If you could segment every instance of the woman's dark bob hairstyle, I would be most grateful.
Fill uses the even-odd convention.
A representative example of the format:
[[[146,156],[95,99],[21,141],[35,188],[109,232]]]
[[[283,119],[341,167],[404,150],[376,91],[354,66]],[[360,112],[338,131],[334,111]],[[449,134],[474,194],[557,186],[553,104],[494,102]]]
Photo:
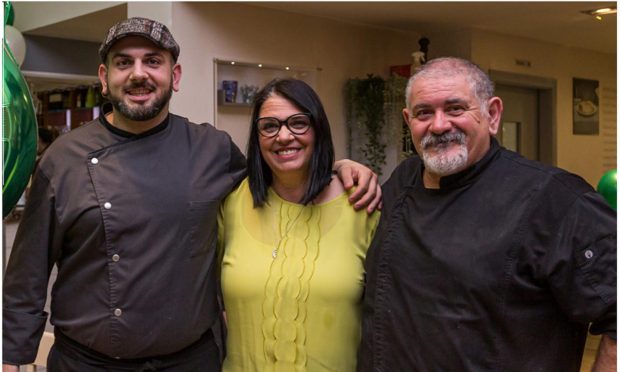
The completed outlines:
[[[259,135],[256,123],[260,113],[262,106],[269,97],[276,95],[286,99],[298,108],[300,112],[309,113],[315,136],[314,149],[310,161],[308,187],[300,203],[305,205],[312,201],[330,183],[334,158],[334,150],[329,123],[322,104],[318,96],[310,86],[301,80],[290,78],[272,80],[263,88],[257,94],[254,101],[251,126],[247,151],[248,173],[250,189],[253,197],[254,207],[262,207],[267,200],[267,191],[273,180],[272,171],[262,157],[259,144]]]

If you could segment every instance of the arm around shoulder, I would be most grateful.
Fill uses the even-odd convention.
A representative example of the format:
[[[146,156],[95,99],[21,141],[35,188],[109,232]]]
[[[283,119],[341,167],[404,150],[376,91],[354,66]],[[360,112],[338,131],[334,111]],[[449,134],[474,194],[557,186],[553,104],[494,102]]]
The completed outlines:
[[[369,214],[380,207],[381,198],[382,194],[377,175],[370,169],[363,165],[348,159],[343,159],[335,162],[333,168],[347,191],[357,184],[356,190],[349,196],[349,202],[354,204],[354,209],[361,209],[365,207]]]
[[[19,366],[15,365],[5,364],[3,364],[3,372],[19,372]]]
[[[616,344],[616,340],[614,340],[610,337],[603,334],[597,355],[594,363],[592,368],[592,372],[609,372],[617,370],[617,361]]]

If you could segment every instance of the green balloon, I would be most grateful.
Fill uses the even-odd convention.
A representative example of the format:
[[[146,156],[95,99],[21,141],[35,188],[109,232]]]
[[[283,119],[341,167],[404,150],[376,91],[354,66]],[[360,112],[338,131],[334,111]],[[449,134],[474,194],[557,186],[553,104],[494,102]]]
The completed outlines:
[[[597,186],[597,190],[605,199],[612,207],[615,210],[617,210],[617,170],[615,169],[607,172],[602,176]]]
[[[8,1],[7,0],[4,4],[4,16],[5,14],[4,21],[4,25],[8,25],[13,26],[15,17],[13,5]]]
[[[3,217],[6,217],[17,202],[27,185],[35,163],[37,140],[37,127],[36,116],[31,96],[25,80],[7,45],[3,41],[3,92],[2,103],[3,135]]]

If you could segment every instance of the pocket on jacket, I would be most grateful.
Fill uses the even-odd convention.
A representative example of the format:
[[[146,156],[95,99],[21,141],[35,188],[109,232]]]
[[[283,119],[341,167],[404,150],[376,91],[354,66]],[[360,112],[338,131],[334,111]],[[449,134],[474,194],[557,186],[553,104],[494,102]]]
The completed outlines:
[[[217,215],[219,208],[220,200],[210,200],[208,201],[192,201],[189,203],[188,218],[188,241],[190,252],[190,257],[195,257],[206,253],[211,249],[215,249],[217,234]]]

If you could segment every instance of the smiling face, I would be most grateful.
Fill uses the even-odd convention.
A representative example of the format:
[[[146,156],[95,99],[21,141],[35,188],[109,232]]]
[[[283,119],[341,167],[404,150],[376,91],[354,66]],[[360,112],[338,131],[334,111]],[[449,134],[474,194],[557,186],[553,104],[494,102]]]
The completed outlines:
[[[110,49],[107,59],[107,65],[99,65],[99,77],[102,84],[102,92],[112,103],[114,110],[114,118],[113,125],[132,132],[139,132],[147,130],[160,123],[168,113],[168,104],[173,90],[178,91],[181,72],[180,65],[173,63],[172,57],[168,51],[159,48],[147,39],[141,37],[131,36],[120,40]]]
[[[463,170],[480,160],[490,148],[490,138],[497,133],[501,108],[501,100],[493,96],[488,103],[488,112],[483,111],[471,88],[471,84],[464,76],[444,76],[422,77],[415,81],[411,87],[409,109],[404,109],[403,114],[411,132],[414,144],[425,165],[425,186],[430,187],[438,187],[440,178]]]
[[[289,131],[286,125],[282,125],[275,136],[268,138],[259,134],[259,143],[261,155],[271,170],[274,183],[299,184],[303,184],[308,181],[309,165],[314,149],[315,135],[314,128],[310,127],[306,133],[300,135],[296,135]],[[270,117],[283,121],[293,115],[302,113],[302,111],[286,99],[276,94],[271,94],[262,105],[259,112],[259,118]]]

